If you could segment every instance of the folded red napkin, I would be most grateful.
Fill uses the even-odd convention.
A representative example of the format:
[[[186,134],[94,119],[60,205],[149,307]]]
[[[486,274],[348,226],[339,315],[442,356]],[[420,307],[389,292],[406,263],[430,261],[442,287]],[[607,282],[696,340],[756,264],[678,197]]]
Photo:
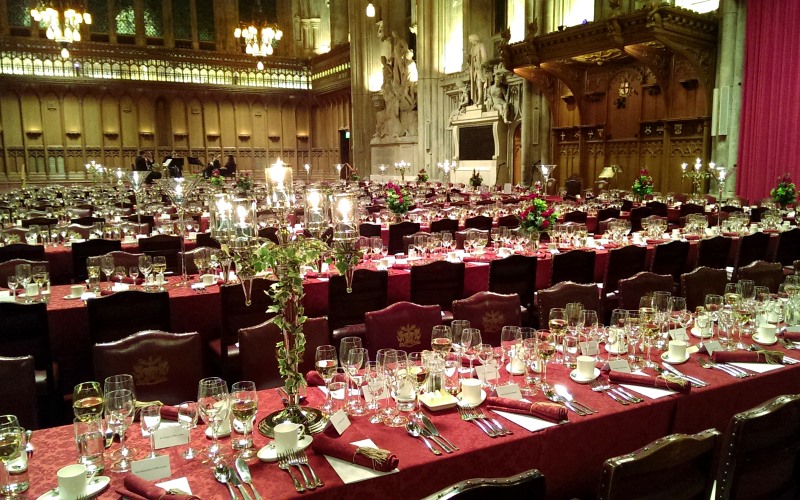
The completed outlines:
[[[784,331],[783,336],[784,339],[788,341],[796,342],[800,342],[800,332],[792,332]]]
[[[767,357],[763,352],[745,351],[717,351],[712,353],[712,358],[715,363],[728,363],[732,362],[755,363],[768,363]],[[778,362],[783,363],[783,354],[779,355],[776,355]]]
[[[133,474],[129,474],[124,477],[123,487],[116,490],[116,492],[125,498],[132,500],[186,500],[195,499],[199,500],[199,496],[183,494],[172,494],[161,488]]]
[[[738,237],[739,235],[739,233],[735,232],[722,232],[723,236],[730,237]]]
[[[485,400],[489,408],[514,413],[532,416],[554,422],[560,422],[568,419],[567,408],[560,404],[545,402],[537,402],[533,403],[505,398],[497,397],[490,397]]]
[[[372,448],[367,448],[357,447],[351,444],[352,436],[348,437],[331,437],[324,433],[314,436],[312,447],[315,453],[329,456],[343,460],[381,472],[388,472],[397,468],[399,461],[398,457],[393,453],[387,450],[380,450]]]
[[[311,370],[305,375],[306,383],[310,386],[326,386],[325,382],[316,370]]]
[[[160,412],[162,419],[166,419],[171,420],[178,421],[178,414],[179,412],[177,407],[168,405],[163,405],[160,410]]]
[[[134,279],[130,277],[124,277],[121,281],[122,283],[139,285],[144,283],[144,279],[142,278],[138,278]],[[120,282],[120,279],[116,276],[112,276],[112,281],[116,282]]]
[[[667,242],[668,241],[670,241],[666,239],[646,239],[646,244],[651,245],[655,245]]]
[[[779,233],[781,231],[778,229],[773,228],[769,228],[763,230],[764,233],[771,234]]]
[[[696,241],[701,239],[701,236],[697,235],[683,235],[683,238],[688,241]]]
[[[683,383],[669,381],[663,378],[658,378],[615,371],[609,372],[609,381],[616,384],[628,384],[672,390],[682,393],[688,393],[691,389],[691,384],[682,380]]]
[[[470,362],[469,358],[465,357],[462,357],[462,366],[464,367],[468,367],[470,366]],[[482,365],[482,362],[477,358],[475,358],[472,362],[472,366],[474,367]]]
[[[609,241],[609,242],[603,244],[603,247],[607,249],[619,248],[619,244],[618,243]]]

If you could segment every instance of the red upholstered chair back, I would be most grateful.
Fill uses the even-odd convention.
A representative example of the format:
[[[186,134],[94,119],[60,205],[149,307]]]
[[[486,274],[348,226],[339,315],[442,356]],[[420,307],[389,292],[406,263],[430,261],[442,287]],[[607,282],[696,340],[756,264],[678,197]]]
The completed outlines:
[[[414,240],[416,236],[430,236],[431,233],[420,231],[409,235],[405,235],[402,237],[403,243],[403,248],[402,252],[408,254],[409,247],[414,244]]]
[[[464,249],[464,241],[467,237],[467,233],[481,233],[488,243],[490,235],[488,230],[472,229],[468,229],[463,231],[458,231],[455,233],[456,245],[456,249]]]
[[[89,332],[92,343],[103,343],[116,341],[140,331],[147,330],[156,330],[167,331],[171,330],[171,324],[169,294],[165,292],[147,292],[136,290],[130,290],[115,293],[111,295],[90,300],[86,304],[89,323]]]
[[[596,256],[594,251],[588,250],[572,250],[567,252],[554,255],[552,265],[552,274],[551,283],[555,284],[565,281],[570,281],[578,283],[594,283],[595,261]]]
[[[7,278],[16,274],[16,266],[20,264],[29,264],[32,268],[36,266],[44,266],[49,273],[49,262],[45,260],[39,261],[35,261],[23,259],[12,259],[7,261],[0,263],[0,282],[3,287],[7,286]]]
[[[181,246],[181,237],[161,234],[146,238],[139,239],[139,247],[143,254],[154,256],[164,256],[166,260],[167,269],[175,273],[180,273],[180,266],[178,256]]]
[[[403,246],[402,236],[412,234],[418,232],[420,229],[420,224],[412,222],[406,221],[395,224],[389,224],[389,236],[388,253],[391,255],[402,252]]]
[[[780,285],[784,280],[783,265],[780,263],[774,263],[763,261],[755,261],[748,265],[739,269],[736,277],[740,280],[750,280],[754,281],[756,286],[765,286],[769,288],[771,293],[778,293],[778,289]]]
[[[708,267],[718,269],[724,269],[728,264],[729,257],[732,241],[731,237],[715,236],[717,237],[701,239],[698,244],[698,257],[697,266]]]
[[[656,244],[650,271],[659,274],[670,274],[676,283],[680,283],[680,276],[686,268],[690,245],[688,241],[675,240],[670,242],[657,245]]]
[[[770,260],[768,257],[768,250],[770,235],[763,232],[757,232],[742,237],[741,240],[738,254],[734,268],[734,275],[742,267],[746,266],[751,263],[758,260]]]
[[[71,224],[77,224],[87,226],[91,226],[96,223],[105,223],[105,217],[87,216],[81,216],[83,217],[72,218],[70,221]]]
[[[498,218],[498,227],[504,227],[515,228],[519,227],[519,220],[518,216],[513,214],[502,216]]]
[[[87,278],[86,261],[89,256],[101,256],[113,251],[121,251],[121,241],[117,240],[99,239],[91,239],[86,241],[73,243],[71,248],[73,269],[72,274],[75,283],[81,282]]]
[[[791,267],[794,261],[800,257],[800,228],[795,227],[794,229],[780,233],[778,237],[778,242],[775,260],[785,266]]]
[[[652,210],[652,214],[661,217],[668,217],[668,208],[666,204],[662,202],[656,201],[650,201],[646,203],[646,206]]]
[[[708,267],[698,267],[692,271],[681,275],[681,293],[686,299],[687,310],[694,311],[696,307],[704,305],[706,295],[711,294],[723,295],[728,282],[727,277],[727,272],[723,269],[716,269]]]
[[[436,261],[427,264],[411,267],[410,301],[416,304],[425,305],[438,305],[444,310],[450,310],[454,301],[462,298],[464,294],[464,286],[465,264],[460,262]]]
[[[704,207],[697,204],[689,203],[682,203],[679,210],[680,217],[686,217],[687,215],[696,213],[700,214],[704,214]]]
[[[544,290],[539,290],[537,294],[537,311],[539,318],[539,328],[547,328],[550,310],[553,308],[565,308],[567,303],[577,302],[582,303],[585,309],[597,311],[598,318],[603,318],[603,303],[600,296],[598,288],[595,284],[581,284],[570,282],[562,282]]]
[[[579,210],[573,210],[568,212],[563,215],[563,222],[569,222],[585,224],[587,220],[587,212]]]
[[[46,390],[50,390],[56,388],[50,344],[49,323],[46,304],[42,303],[25,304],[10,302],[1,302],[0,307],[0,356],[16,357],[29,355],[33,357],[36,370],[45,373],[47,377],[41,377],[45,384]]]
[[[14,415],[18,418],[20,425],[26,429],[37,429],[39,424],[38,419],[34,360],[32,356],[24,356],[20,357],[0,357],[0,413]]]
[[[126,373],[133,375],[137,401],[160,401],[165,404],[174,405],[189,400],[195,400],[197,396],[197,383],[204,375],[202,359],[202,341],[198,332],[186,333],[172,333],[161,331],[143,331],[114,342],[96,344],[93,348],[94,372],[96,379],[100,381],[111,375]]]
[[[674,292],[674,283],[671,275],[659,275],[648,272],[641,272],[630,278],[620,280],[619,285],[619,289],[620,307],[624,309],[639,309],[640,298],[655,291],[661,291]]]
[[[616,208],[610,207],[606,207],[608,208],[603,208],[598,210],[596,216],[598,221],[604,221],[610,218],[620,218],[620,210]]]
[[[393,348],[413,352],[430,349],[432,327],[442,324],[441,308],[437,305],[420,305],[408,302],[398,302],[382,310],[370,312],[365,315],[366,337],[366,345],[369,351],[372,360],[380,348]]]
[[[132,253],[119,250],[121,251],[113,251],[108,253],[107,255],[111,255],[113,257],[115,266],[124,266],[127,274],[130,267],[138,267],[138,260],[140,256],[145,255],[141,253]]]
[[[0,262],[4,262],[13,259],[23,259],[37,261],[45,261],[44,245],[30,245],[23,243],[13,243],[8,245],[0,247]]]
[[[478,292],[469,298],[453,301],[453,315],[454,319],[470,321],[470,326],[481,330],[483,342],[498,346],[500,341],[500,334],[503,326],[521,326],[520,300],[518,295],[514,294],[504,295],[491,292]]]
[[[238,341],[238,331],[242,328],[253,326],[258,324],[274,315],[265,311],[272,305],[272,300],[266,293],[270,288],[274,281],[262,278],[252,279],[251,298],[251,304],[246,306],[244,290],[241,284],[220,285],[221,325],[221,338],[211,342],[212,351],[218,357],[223,369],[230,375],[238,372],[238,349],[235,345]]]
[[[536,288],[536,279],[537,261],[536,257],[520,255],[512,255],[507,258],[491,260],[489,270],[489,291],[502,294],[516,293],[520,298],[521,304],[526,307],[532,305]]]
[[[48,229],[52,226],[55,226],[58,222],[58,218],[45,217],[39,216],[41,217],[33,217],[23,220],[22,221],[22,227],[28,228],[33,225],[37,225],[44,229]]]
[[[608,257],[607,266],[604,273],[603,288],[603,293],[610,293],[617,290],[619,281],[632,276],[637,273],[645,270],[646,257],[647,251],[646,247],[642,247],[634,245],[626,246],[609,250]]]

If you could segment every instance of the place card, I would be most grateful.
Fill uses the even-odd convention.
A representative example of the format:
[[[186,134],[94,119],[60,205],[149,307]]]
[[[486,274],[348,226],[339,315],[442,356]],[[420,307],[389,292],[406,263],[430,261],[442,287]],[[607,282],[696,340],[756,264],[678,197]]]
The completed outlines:
[[[370,403],[374,402],[374,396],[368,385],[364,385],[363,387],[362,385],[362,391],[365,402]]]
[[[340,409],[332,415],[331,414],[330,420],[338,434],[340,435],[349,427],[351,423],[347,415],[344,411]]]
[[[507,385],[501,385],[496,387],[496,392],[498,397],[501,397],[516,400],[521,400],[522,398],[521,392],[518,384],[509,384]]]
[[[171,470],[169,456],[167,455],[163,455],[153,458],[145,459],[131,462],[131,472],[136,475],[146,480],[151,481],[166,478],[171,476]]]
[[[187,494],[192,494],[192,492],[187,477],[181,477],[175,479],[156,484],[156,486],[160,487],[168,491],[172,490],[184,492]]]
[[[599,352],[598,341],[587,341],[585,342],[580,342],[579,345],[581,350],[581,354],[585,356],[596,356]]]
[[[617,360],[609,360],[608,365],[610,371],[615,371],[625,373],[630,373],[632,372],[628,361],[623,359]]]
[[[161,449],[174,446],[186,445],[189,441],[189,430],[178,426],[167,426],[165,427],[160,427],[154,431],[154,445],[155,449]]]
[[[495,380],[499,378],[499,368],[495,365],[481,365],[473,367],[477,376],[483,383],[487,378],[491,380]]]
[[[708,354],[712,356],[713,352],[722,350],[722,347],[719,341],[705,341],[704,346]]]
[[[688,339],[686,328],[681,328],[677,329],[669,330],[669,335],[672,340],[687,341]]]

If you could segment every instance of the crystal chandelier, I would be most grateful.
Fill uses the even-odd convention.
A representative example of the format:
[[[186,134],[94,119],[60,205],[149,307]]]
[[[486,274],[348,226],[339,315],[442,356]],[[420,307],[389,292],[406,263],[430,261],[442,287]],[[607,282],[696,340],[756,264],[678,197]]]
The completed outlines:
[[[56,41],[62,45],[61,56],[65,58],[69,57],[68,44],[81,41],[80,27],[83,22],[88,25],[92,23],[91,15],[71,7],[68,2],[52,2],[46,3],[42,2],[31,10],[31,16],[34,22],[38,23],[46,29],[46,35],[48,39]]]
[[[256,1],[253,11],[253,22],[247,24],[242,22],[234,31],[234,38],[241,39],[246,53],[255,57],[266,57],[274,54],[274,48],[281,39],[284,34],[277,24],[271,24],[264,20],[261,9],[260,1]],[[263,63],[259,60],[258,65],[259,70],[263,69]]]

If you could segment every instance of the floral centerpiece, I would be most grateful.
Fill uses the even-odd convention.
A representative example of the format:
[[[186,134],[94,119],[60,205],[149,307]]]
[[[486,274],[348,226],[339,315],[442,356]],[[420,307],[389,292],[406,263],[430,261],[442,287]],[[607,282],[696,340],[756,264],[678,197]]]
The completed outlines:
[[[777,186],[770,191],[771,198],[782,208],[785,208],[796,201],[796,187],[791,178],[788,172],[779,177]]]
[[[424,168],[418,172],[417,177],[418,182],[426,182],[430,179],[427,173]]]
[[[528,198],[529,202],[524,204],[523,210],[516,215],[520,221],[520,227],[528,232],[539,231],[547,231],[556,223],[557,215],[552,207],[549,207],[546,201],[535,194],[531,194]]]
[[[235,185],[238,191],[246,193],[253,189],[253,179],[250,174],[250,172],[245,171],[237,175]]]
[[[211,174],[212,175],[208,178],[208,182],[213,186],[217,188],[224,186],[224,178],[221,174],[219,169],[214,169]]]
[[[478,174],[476,170],[473,170],[473,173],[469,180],[471,186],[475,188],[477,188],[482,185],[483,179],[479,173]]]
[[[641,168],[639,175],[634,181],[631,190],[638,199],[642,199],[645,195],[652,194],[653,190],[653,180],[647,168]]]
[[[387,207],[397,216],[401,216],[409,210],[413,203],[413,199],[410,193],[402,187],[391,182],[387,183]]]

